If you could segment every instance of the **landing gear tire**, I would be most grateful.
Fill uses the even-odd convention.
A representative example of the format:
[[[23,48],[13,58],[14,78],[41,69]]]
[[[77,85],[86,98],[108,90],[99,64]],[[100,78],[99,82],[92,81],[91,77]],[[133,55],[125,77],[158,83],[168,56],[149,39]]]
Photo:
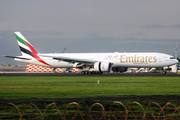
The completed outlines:
[[[83,71],[80,73],[85,75],[86,73],[86,71]]]
[[[165,75],[166,75],[166,71],[163,71],[162,74]]]
[[[93,71],[91,72],[87,71],[83,71],[80,73],[85,75],[86,73],[86,75],[91,74],[103,74],[103,72],[97,72]]]

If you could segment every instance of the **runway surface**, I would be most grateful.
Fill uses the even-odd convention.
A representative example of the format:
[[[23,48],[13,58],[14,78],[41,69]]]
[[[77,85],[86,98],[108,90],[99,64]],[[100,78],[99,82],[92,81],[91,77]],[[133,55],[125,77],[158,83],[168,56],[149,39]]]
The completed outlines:
[[[176,76],[180,77],[180,74],[174,73],[168,73],[165,75],[164,75],[161,73],[111,73],[95,74],[89,74],[73,73],[35,73],[19,72],[0,72],[0,76]]]

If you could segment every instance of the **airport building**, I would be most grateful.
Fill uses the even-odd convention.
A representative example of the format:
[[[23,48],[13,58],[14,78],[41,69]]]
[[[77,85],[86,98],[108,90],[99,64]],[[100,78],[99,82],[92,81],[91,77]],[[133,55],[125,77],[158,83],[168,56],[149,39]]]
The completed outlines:
[[[5,71],[25,71],[26,70],[26,66],[18,65],[17,65],[4,64],[0,66],[0,71],[4,72]]]

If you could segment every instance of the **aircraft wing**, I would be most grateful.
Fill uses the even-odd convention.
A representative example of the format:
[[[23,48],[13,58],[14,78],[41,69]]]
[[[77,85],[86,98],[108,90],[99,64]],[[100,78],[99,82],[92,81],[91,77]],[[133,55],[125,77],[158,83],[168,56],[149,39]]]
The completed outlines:
[[[92,60],[83,59],[77,58],[66,57],[58,56],[49,56],[45,55],[41,55],[39,56],[46,57],[51,57],[52,59],[59,60],[67,62],[74,63],[76,62],[80,64],[85,63],[93,63],[98,61]]]
[[[31,60],[33,58],[28,58],[20,56],[5,56],[4,54],[4,57],[13,58],[22,59],[27,60]]]

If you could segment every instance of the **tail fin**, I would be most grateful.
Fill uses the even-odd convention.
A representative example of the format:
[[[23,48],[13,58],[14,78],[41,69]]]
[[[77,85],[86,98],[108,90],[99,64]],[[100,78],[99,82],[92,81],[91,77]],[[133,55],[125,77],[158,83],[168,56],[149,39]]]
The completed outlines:
[[[26,58],[26,56],[28,60],[30,58],[28,57],[33,57],[34,58],[41,63],[45,64],[46,65],[51,66],[51,65],[47,63],[43,60],[42,60],[38,54],[37,50],[32,46],[20,32],[14,32],[19,46],[22,54],[22,56]]]
[[[19,46],[22,54],[22,56],[29,57],[29,56],[34,57],[34,55],[37,55],[38,53],[35,49],[26,39],[20,32],[14,32],[15,35]]]

